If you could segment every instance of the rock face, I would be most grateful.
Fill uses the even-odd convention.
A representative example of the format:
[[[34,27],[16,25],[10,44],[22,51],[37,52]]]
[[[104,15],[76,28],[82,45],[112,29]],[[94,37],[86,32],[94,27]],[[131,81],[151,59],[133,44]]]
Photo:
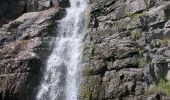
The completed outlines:
[[[25,7],[27,7],[27,11],[34,11],[47,9],[53,6],[58,7],[65,7],[63,8],[68,7],[69,7],[69,0],[28,0],[27,6]]]
[[[89,21],[87,27],[87,35],[85,39],[85,45],[83,61],[83,73],[85,77],[85,81],[82,87],[82,96],[83,100],[148,100],[159,100],[165,97],[156,91],[148,94],[148,88],[154,84],[158,84],[160,79],[168,77],[168,72],[169,68],[168,66],[170,54],[169,56],[169,36],[170,4],[169,0],[91,0],[90,3],[89,18],[88,16]]]
[[[89,0],[89,6],[87,20],[87,34],[85,38],[85,45],[83,55],[83,64],[82,69],[85,81],[80,91],[83,100],[157,100],[169,100],[169,97],[161,91],[153,91],[149,93],[149,88],[155,84],[159,84],[160,80],[163,78],[170,81],[170,73],[169,69],[170,57],[170,1],[168,0]],[[45,62],[53,47],[54,36],[55,38],[57,34],[52,31],[56,29],[56,22],[64,17],[66,11],[62,8],[69,7],[69,0],[1,0],[0,3],[0,99],[5,100],[34,100],[37,91],[40,78],[43,72]]]
[[[28,12],[32,12],[46,10],[52,7],[69,7],[69,0],[61,0],[63,1],[59,0],[1,0],[0,3],[0,26],[1,28],[4,23],[6,24],[22,15],[24,13]]]
[[[36,99],[34,98],[38,89],[38,85],[40,80],[40,76],[42,75],[43,71],[43,67],[45,64],[44,60],[45,61],[53,47],[52,48],[53,44],[51,41],[55,39],[56,33],[52,32],[56,29],[56,21],[59,20],[64,17],[66,11],[62,8],[56,7],[55,9],[54,7],[50,8],[48,1],[46,2],[42,2],[45,4],[41,4],[47,7],[44,9],[39,6],[40,7],[42,11],[38,11],[39,9],[38,10],[37,8],[37,12],[29,12],[25,13],[21,16],[14,20],[9,22],[8,24],[3,24],[2,28],[0,30],[0,99],[3,100],[32,100]],[[27,1],[21,0],[17,1],[9,0],[5,0],[1,3],[9,1],[10,2],[14,2],[15,4],[10,7],[12,7],[17,4],[21,2],[24,4],[17,7],[20,7],[15,9],[23,10],[20,12],[21,11],[14,13],[20,15],[21,15],[26,6],[24,6],[26,2]],[[4,10],[5,12],[9,10],[15,11],[16,10],[11,8],[7,7],[8,10]],[[6,14],[1,16],[0,17],[0,18],[5,17],[5,15],[13,16],[13,14]],[[3,14],[3,11],[1,11],[0,14]],[[28,2],[27,5],[31,5]],[[37,2],[41,2],[39,1],[34,1]],[[34,0],[29,0],[32,1]]]

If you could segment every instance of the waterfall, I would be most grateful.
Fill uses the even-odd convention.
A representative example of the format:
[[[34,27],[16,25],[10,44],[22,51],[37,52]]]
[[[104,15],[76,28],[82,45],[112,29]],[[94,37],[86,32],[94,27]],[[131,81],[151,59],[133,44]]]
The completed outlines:
[[[84,27],[85,27],[84,22],[85,11],[87,3],[85,0],[70,0],[70,7],[66,9],[67,13],[66,17],[59,21],[57,25],[57,31],[56,33],[57,35],[54,48],[53,51],[49,57],[46,66],[42,82],[36,98],[38,99],[36,100],[79,100],[79,87],[81,78],[80,76],[80,72],[81,56],[83,47],[83,43],[82,43],[84,35],[85,30]]]

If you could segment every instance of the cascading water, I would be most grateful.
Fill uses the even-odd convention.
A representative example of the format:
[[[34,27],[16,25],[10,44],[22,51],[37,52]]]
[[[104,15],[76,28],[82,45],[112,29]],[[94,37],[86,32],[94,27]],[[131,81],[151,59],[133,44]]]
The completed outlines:
[[[86,1],[84,0],[70,0],[70,8],[67,8],[67,14],[65,18],[58,22],[57,28],[58,32],[55,32],[60,35],[56,37],[55,45],[54,49],[47,62],[47,66],[44,73],[44,77],[42,83],[41,82],[41,87],[39,91],[37,96],[37,100],[79,100],[79,86],[81,77],[80,76],[80,69],[82,48],[82,42],[84,35],[84,17],[86,6]]]

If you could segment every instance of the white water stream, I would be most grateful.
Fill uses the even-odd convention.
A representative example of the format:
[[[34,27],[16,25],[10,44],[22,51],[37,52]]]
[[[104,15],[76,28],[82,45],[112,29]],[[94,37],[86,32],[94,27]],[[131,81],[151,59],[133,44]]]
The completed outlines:
[[[80,76],[80,72],[81,56],[83,47],[83,43],[82,43],[84,35],[85,30],[84,27],[85,27],[84,22],[85,10],[87,6],[87,4],[86,0],[70,0],[70,7],[65,10],[67,10],[67,14],[65,18],[58,22],[57,28],[58,32],[55,33],[59,35],[56,38],[54,49],[47,62],[46,68],[44,73],[44,77],[41,84],[40,89],[37,96],[37,100],[79,100],[79,87],[81,78]]]

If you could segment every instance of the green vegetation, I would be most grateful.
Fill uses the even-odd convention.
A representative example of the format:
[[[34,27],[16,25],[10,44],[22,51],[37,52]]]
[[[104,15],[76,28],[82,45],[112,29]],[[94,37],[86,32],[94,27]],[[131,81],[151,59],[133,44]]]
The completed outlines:
[[[150,62],[146,57],[142,56],[141,56],[139,60],[139,66],[142,67],[143,67]]]
[[[148,10],[149,6],[148,5],[148,0],[144,0],[147,10]]]
[[[81,87],[80,91],[81,89],[80,94],[82,96],[84,100],[89,100],[90,99],[92,94],[92,89],[91,91],[90,87],[86,87],[86,88]]]
[[[135,30],[131,31],[130,35],[132,40],[136,40],[140,38],[141,36],[142,38],[142,30],[140,29]]]
[[[151,62],[144,56],[144,49],[140,49],[139,52],[139,57],[140,55],[139,62],[139,66],[142,67],[143,67],[147,64]]]
[[[120,21],[121,20],[116,20],[118,21],[114,21],[114,26],[118,29],[119,29],[121,24]]]
[[[144,45],[141,45],[139,49],[139,67],[143,67],[147,64],[151,62],[145,55],[144,57],[145,47]]]
[[[165,47],[168,46],[169,42],[170,44],[170,39],[166,38],[164,38],[160,39],[160,41],[161,47]]]
[[[145,16],[145,13],[138,13],[128,12],[127,15],[129,17],[135,18],[135,19]]]
[[[169,96],[170,96],[170,83],[168,83],[168,81],[164,78],[162,78],[160,79],[158,84],[153,86],[154,87],[151,87],[147,93],[149,94],[154,93],[162,92]]]

